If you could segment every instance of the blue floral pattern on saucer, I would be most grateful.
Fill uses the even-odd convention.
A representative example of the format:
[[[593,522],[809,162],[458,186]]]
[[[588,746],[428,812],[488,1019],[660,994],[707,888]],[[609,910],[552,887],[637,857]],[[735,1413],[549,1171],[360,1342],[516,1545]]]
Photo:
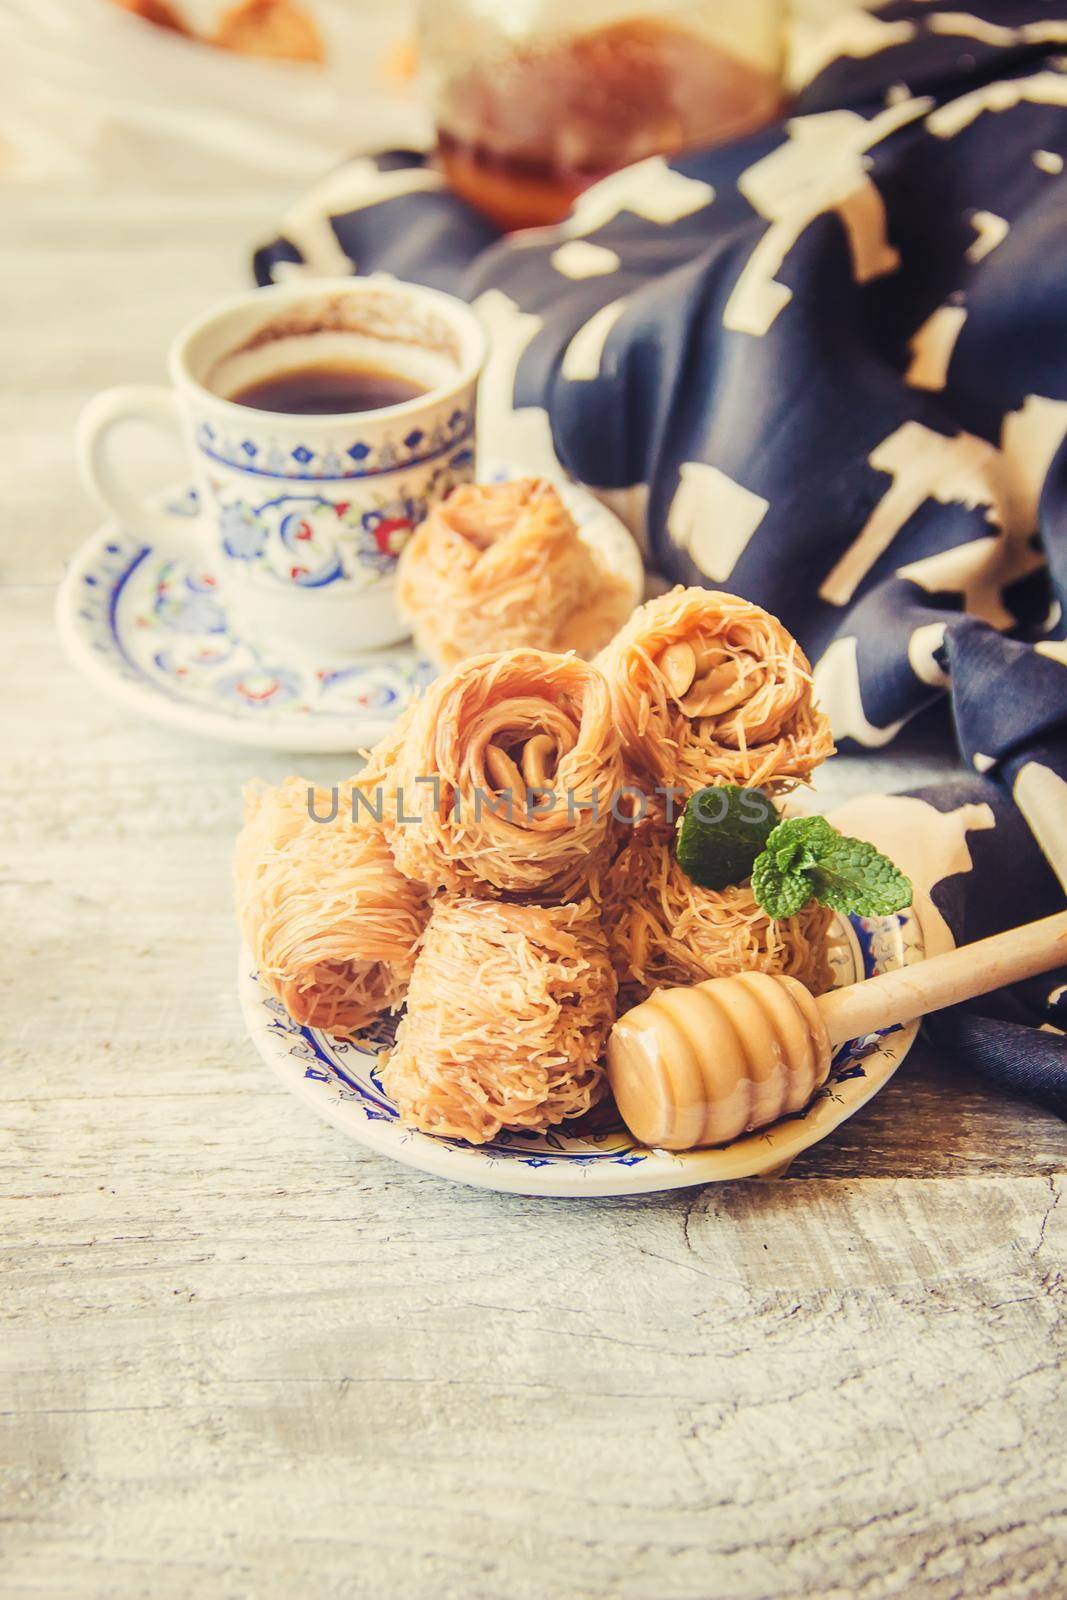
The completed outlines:
[[[417,690],[434,676],[434,667],[409,646],[395,646],[352,661],[309,663],[266,652],[240,635],[230,619],[217,577],[189,559],[189,537],[175,539],[173,549],[156,548],[129,534],[108,532],[85,545],[63,582],[57,614],[64,640],[76,663],[111,692],[155,718],[216,737],[298,751],[355,753],[385,735]],[[303,540],[304,508],[289,502],[282,510],[279,533],[283,547],[287,538],[315,574],[314,538]],[[236,552],[251,560],[261,549],[261,530],[255,516],[233,516],[227,534]],[[164,505],[180,534],[199,513],[194,491],[171,495]]]

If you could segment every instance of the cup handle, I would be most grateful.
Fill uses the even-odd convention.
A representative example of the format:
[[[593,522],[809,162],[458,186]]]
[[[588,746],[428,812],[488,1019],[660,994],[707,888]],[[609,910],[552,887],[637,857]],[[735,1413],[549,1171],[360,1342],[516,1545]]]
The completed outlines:
[[[151,385],[127,385],[106,390],[94,397],[81,412],[76,429],[76,445],[80,475],[85,486],[124,530],[159,542],[173,540],[175,523],[173,518],[123,485],[115,467],[112,448],[114,434],[123,424],[133,421],[147,423],[167,433],[180,433],[180,420],[175,393],[167,387]]]

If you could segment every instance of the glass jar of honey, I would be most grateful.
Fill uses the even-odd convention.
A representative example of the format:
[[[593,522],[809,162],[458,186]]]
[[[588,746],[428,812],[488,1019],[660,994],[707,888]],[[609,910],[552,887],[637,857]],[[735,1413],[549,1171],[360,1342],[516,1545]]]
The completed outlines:
[[[772,120],[782,105],[783,28],[780,0],[652,0],[644,5],[615,0],[424,0],[420,8],[420,52],[431,96],[438,134],[437,160],[453,189],[505,229],[549,223],[563,218],[578,194],[607,173],[644,158],[728,140]]]

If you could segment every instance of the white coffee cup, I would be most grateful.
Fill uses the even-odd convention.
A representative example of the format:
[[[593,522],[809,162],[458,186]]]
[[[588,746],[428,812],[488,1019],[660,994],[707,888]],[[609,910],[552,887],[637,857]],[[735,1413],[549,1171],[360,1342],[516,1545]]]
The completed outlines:
[[[347,656],[394,642],[408,632],[393,603],[393,580],[398,552],[415,524],[457,484],[473,478],[477,380],[487,352],[484,330],[469,306],[441,292],[379,276],[288,284],[247,292],[200,318],[176,337],[168,357],[172,387],[125,386],[100,393],[85,409],[78,426],[79,463],[87,485],[121,526],[153,542],[174,543],[174,521],[124,486],[116,430],[130,420],[181,428],[203,511],[189,558],[205,563],[216,574],[239,629],[248,636],[321,659]],[[342,363],[378,368],[426,387],[416,398],[373,410],[333,414],[290,414],[258,409],[226,398],[263,379],[318,365]]]

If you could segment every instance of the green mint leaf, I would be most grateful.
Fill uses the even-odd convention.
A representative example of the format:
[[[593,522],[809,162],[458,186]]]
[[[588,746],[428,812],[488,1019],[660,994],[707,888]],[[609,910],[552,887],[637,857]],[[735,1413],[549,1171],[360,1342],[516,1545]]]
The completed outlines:
[[[693,882],[706,889],[719,890],[746,880],[779,820],[773,802],[759,790],[725,785],[705,788],[693,795],[687,803],[676,841],[676,855],[680,866]]]
[[[772,918],[781,919],[794,915],[810,900],[812,893],[811,884],[807,873],[784,871],[780,868],[773,852],[766,850],[758,857],[753,866],[751,876],[752,888],[756,901]]]
[[[843,914],[888,915],[912,904],[912,884],[892,862],[867,842],[842,836],[824,817],[785,819],[768,836],[766,849],[752,867],[752,885],[756,900],[769,915],[778,918],[794,914],[811,898]]]
[[[836,830],[821,816],[784,819],[774,828],[767,841],[767,849],[774,855],[781,872],[806,872],[835,848],[841,837]]]
[[[909,906],[913,897],[912,883],[890,860],[865,841],[838,836],[835,848],[820,859],[810,872],[811,889],[819,902],[845,914],[887,915]]]

